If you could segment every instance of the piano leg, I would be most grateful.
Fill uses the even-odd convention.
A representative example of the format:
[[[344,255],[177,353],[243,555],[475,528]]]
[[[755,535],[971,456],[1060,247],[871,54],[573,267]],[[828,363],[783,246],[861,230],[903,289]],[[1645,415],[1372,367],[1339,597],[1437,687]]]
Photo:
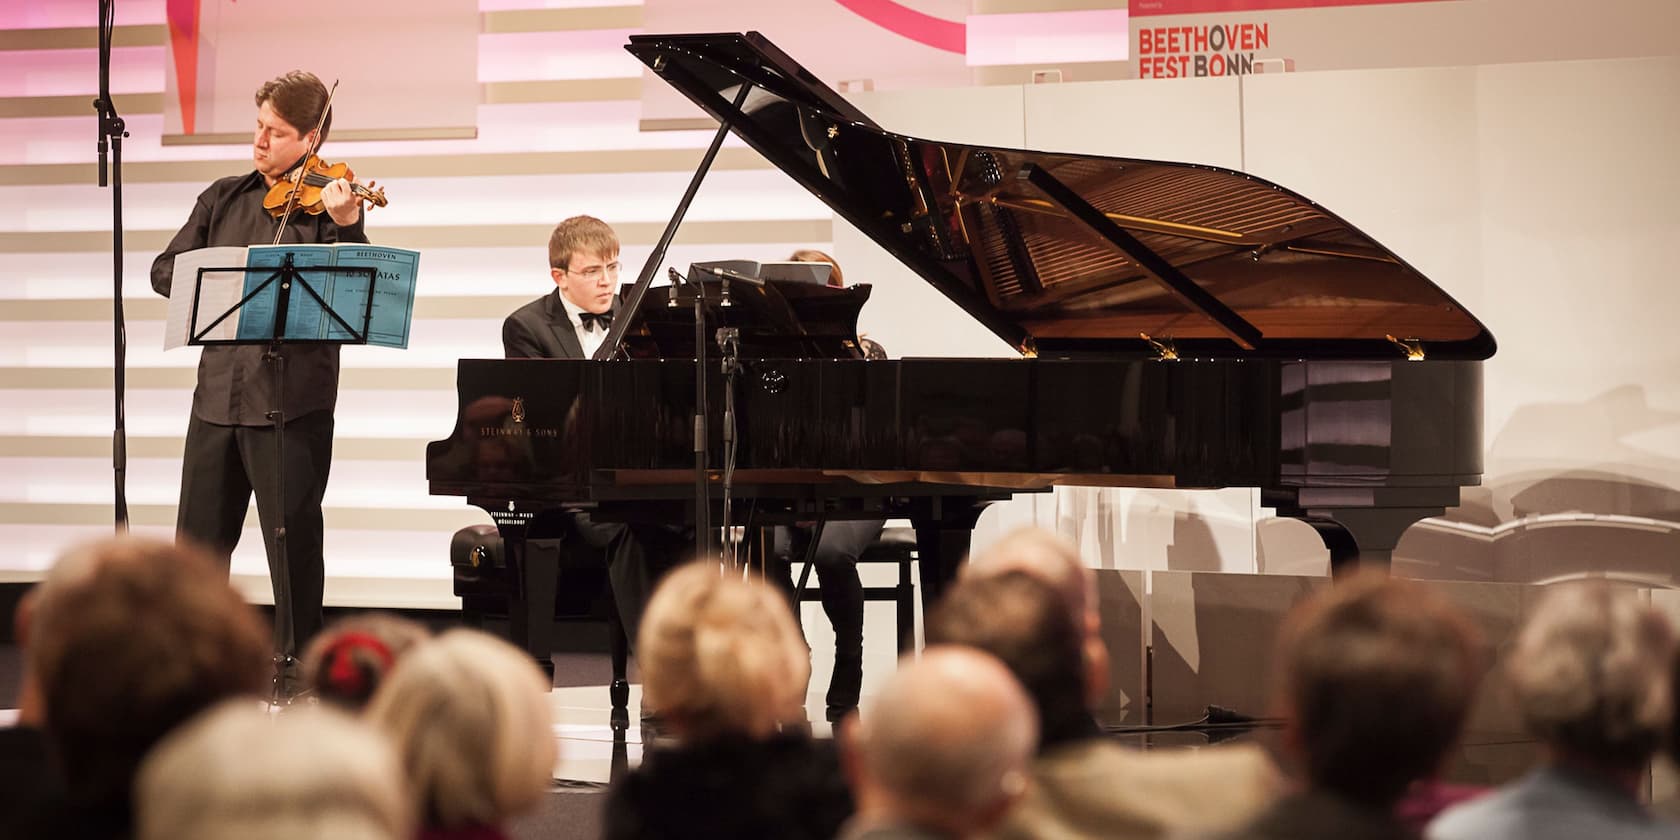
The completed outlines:
[[[1364,568],[1388,569],[1392,559],[1392,553],[1405,531],[1419,520],[1444,513],[1445,507],[1422,508],[1343,508],[1284,514],[1301,520],[1313,528],[1330,552],[1332,576],[1339,576]]]
[[[629,684],[627,680],[628,638],[610,586],[608,592],[608,626],[609,648],[612,676],[609,693],[612,706],[610,719],[615,735],[615,744],[621,743],[624,728],[628,726],[628,710]],[[614,769],[618,769],[616,751]]]
[[[552,632],[559,571],[558,540],[538,540],[534,547],[528,540],[528,529],[524,523],[497,524],[503,538],[510,578],[509,616],[510,642],[529,653],[552,681],[554,667],[552,659]]]
[[[932,497],[914,500],[910,518],[916,534],[924,616],[932,609],[955,578],[969,551],[974,525],[987,503],[971,497]]]

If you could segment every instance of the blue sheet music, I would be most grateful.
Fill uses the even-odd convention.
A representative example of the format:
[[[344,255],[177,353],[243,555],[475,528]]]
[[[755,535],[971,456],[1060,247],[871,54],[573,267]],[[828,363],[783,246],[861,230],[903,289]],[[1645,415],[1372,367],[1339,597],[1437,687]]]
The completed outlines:
[[[357,243],[329,245],[305,245],[252,246],[247,251],[246,267],[279,269],[289,254],[300,278],[289,290],[287,314],[281,339],[291,341],[330,341],[353,342],[366,326],[366,343],[406,349],[410,329],[419,255],[418,251]],[[247,274],[244,293],[250,297],[240,313],[238,336],[240,340],[259,340],[273,336],[275,312],[282,288],[271,271],[257,271]],[[368,273],[332,272],[317,270],[329,266],[374,268],[371,299]]]
[[[411,325],[419,255],[417,251],[378,246],[346,244],[338,246],[337,261],[338,266],[367,266],[375,269],[371,314],[368,323],[367,343],[406,349]],[[367,276],[358,274],[340,274],[330,300],[333,309],[353,327],[360,328],[360,317],[368,303]],[[345,339],[350,337],[335,321],[328,325],[328,338]],[[359,316],[350,319],[346,312]]]

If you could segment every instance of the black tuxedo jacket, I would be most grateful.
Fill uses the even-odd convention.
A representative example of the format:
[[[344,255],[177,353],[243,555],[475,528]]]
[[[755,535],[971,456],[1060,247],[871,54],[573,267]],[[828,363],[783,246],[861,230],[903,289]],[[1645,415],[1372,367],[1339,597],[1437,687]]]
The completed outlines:
[[[503,341],[506,358],[543,358],[580,359],[584,357],[576,332],[576,324],[568,314],[557,287],[554,291],[521,307],[505,319],[503,329]],[[621,299],[615,296],[611,310],[615,318],[621,313]]]

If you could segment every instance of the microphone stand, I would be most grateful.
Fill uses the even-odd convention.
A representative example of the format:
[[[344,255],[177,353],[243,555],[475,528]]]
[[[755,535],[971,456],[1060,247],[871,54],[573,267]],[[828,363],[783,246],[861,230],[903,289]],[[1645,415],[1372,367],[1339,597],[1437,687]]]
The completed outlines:
[[[113,251],[113,341],[114,423],[113,436],[114,504],[115,526],[118,532],[128,531],[129,516],[126,492],[126,430],[125,407],[126,335],[123,300],[123,268],[122,169],[121,155],[122,139],[128,135],[124,122],[117,113],[112,100],[109,81],[114,23],[114,0],[100,0],[98,52],[99,70],[99,97],[92,103],[98,116],[97,165],[97,183],[100,188],[111,186],[113,201],[112,247]],[[110,150],[109,165],[107,159],[107,146]]]
[[[713,544],[710,528],[710,510],[708,480],[709,446],[706,340],[706,320],[704,303],[703,284],[691,280],[688,284],[692,298],[695,346],[695,412],[693,421],[695,468],[695,522],[697,551],[703,555],[709,552]],[[671,269],[672,278],[679,276],[675,269]]]
[[[719,327],[716,332],[716,342],[722,354],[721,363],[724,402],[723,423],[721,431],[724,450],[722,473],[722,512],[725,529],[729,528],[732,520],[732,504],[733,476],[737,455],[735,396],[736,379],[742,368],[739,359],[739,329],[734,327]],[[739,567],[739,544],[731,544],[729,554],[732,566]],[[728,281],[726,276],[723,288],[727,290]],[[721,305],[729,305],[726,297]]]

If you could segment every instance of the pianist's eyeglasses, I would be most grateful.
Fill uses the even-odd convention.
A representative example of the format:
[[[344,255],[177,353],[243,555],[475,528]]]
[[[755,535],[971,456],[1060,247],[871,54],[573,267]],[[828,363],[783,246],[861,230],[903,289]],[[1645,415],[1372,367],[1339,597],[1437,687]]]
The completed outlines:
[[[616,261],[602,265],[596,265],[576,272],[566,268],[567,273],[573,274],[592,282],[598,281],[605,276],[617,277],[620,273],[621,263]]]

